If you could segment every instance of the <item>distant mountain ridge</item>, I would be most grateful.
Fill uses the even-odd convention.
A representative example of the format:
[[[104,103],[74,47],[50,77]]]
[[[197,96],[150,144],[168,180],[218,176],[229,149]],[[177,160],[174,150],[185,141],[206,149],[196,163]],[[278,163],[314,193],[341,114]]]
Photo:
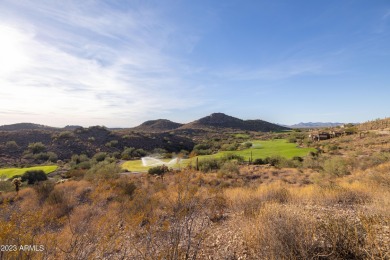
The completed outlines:
[[[38,124],[30,123],[15,123],[17,124],[4,125],[0,126],[0,131],[9,131],[26,130],[53,130],[57,128],[53,127]]]
[[[136,127],[132,128],[132,130],[140,131],[153,132],[160,132],[172,130],[176,129],[184,125],[182,124],[171,121],[167,119],[158,119],[156,120],[149,120]]]
[[[113,128],[109,130],[116,130],[127,129],[142,132],[152,132],[159,133],[175,130],[187,130],[191,129],[195,130],[226,129],[233,129],[245,131],[258,131],[262,132],[277,131],[289,130],[289,127],[275,124],[261,120],[244,120],[221,113],[214,113],[210,115],[191,122],[186,124],[177,123],[166,119],[159,119],[146,121],[140,125],[132,128]],[[63,128],[59,128],[53,127],[30,123],[20,123],[18,124],[6,125],[0,126],[0,131],[30,130],[75,130],[83,127],[76,125],[68,125]]]
[[[186,124],[178,129],[201,129],[210,128],[217,129],[228,128],[241,130],[248,131],[259,131],[263,132],[288,130],[290,128],[260,120],[244,120],[237,118],[221,113],[214,113],[210,115]]]
[[[300,123],[288,126],[291,128],[316,128],[331,127],[335,127],[339,126],[344,125],[344,123],[334,122],[300,122]]]

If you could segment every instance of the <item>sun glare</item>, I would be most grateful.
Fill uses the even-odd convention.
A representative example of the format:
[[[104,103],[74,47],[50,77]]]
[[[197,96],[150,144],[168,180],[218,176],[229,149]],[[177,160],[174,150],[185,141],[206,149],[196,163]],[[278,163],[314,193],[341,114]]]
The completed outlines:
[[[20,32],[8,26],[0,25],[0,75],[5,75],[16,71],[22,68],[27,64],[28,60],[24,47],[25,39],[24,35]]]

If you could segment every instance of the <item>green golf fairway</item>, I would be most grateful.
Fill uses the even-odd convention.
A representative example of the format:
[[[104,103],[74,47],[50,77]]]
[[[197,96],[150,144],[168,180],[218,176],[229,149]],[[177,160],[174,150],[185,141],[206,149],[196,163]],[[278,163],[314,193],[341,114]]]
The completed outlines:
[[[238,151],[221,151],[215,154],[202,156],[198,156],[199,160],[206,158],[220,158],[227,155],[232,154],[243,156],[245,160],[249,160],[252,153],[252,159],[263,158],[274,156],[279,156],[284,157],[290,159],[296,156],[304,157],[310,152],[316,150],[313,148],[300,148],[296,146],[296,144],[287,142],[287,140],[283,139],[278,139],[274,140],[262,141],[257,140],[253,141],[249,141],[253,144],[251,148]],[[126,169],[130,171],[142,172],[146,172],[151,167],[147,167],[143,166],[141,160],[131,160],[133,161],[128,161],[122,164],[122,168]],[[171,168],[178,168],[187,166],[190,162],[195,162],[195,158],[190,159],[186,159],[182,160],[179,164],[172,165]],[[163,159],[163,161],[168,163],[172,159]]]

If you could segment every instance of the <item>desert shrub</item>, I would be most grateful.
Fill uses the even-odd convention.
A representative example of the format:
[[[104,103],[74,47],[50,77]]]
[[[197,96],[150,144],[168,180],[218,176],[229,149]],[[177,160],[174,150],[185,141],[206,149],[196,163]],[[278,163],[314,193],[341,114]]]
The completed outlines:
[[[124,160],[128,160],[132,158],[133,157],[133,153],[135,150],[135,148],[133,147],[125,147],[124,151],[121,154],[121,158]]]
[[[201,150],[195,150],[193,151],[197,154],[195,155],[208,155],[212,154],[212,150],[211,149],[207,149],[203,150],[203,149]]]
[[[252,147],[252,143],[250,142],[246,142],[242,145],[244,149],[248,149]]]
[[[104,161],[107,155],[107,153],[103,152],[98,152],[100,153],[96,153],[93,157],[93,160],[94,158],[97,162],[101,162]]]
[[[211,148],[209,144],[198,144],[194,146],[193,150],[206,150]]]
[[[108,142],[104,145],[107,147],[116,147],[118,144],[118,140],[112,140]]]
[[[367,259],[367,252],[364,247],[366,243],[366,235],[367,231],[361,222],[355,222],[344,216],[331,216],[329,215],[325,217],[325,221],[316,224],[316,230],[324,244],[320,249],[323,255],[332,255],[332,259]]]
[[[121,157],[121,153],[119,152],[113,152],[112,155],[112,157],[116,159],[120,159]]]
[[[292,160],[300,162],[303,162],[304,159],[302,157],[298,156],[294,156],[292,159]]]
[[[220,168],[222,164],[221,160],[214,158],[205,158],[207,159],[200,160],[199,163],[199,170],[203,172],[208,172],[220,169]]]
[[[71,158],[71,162],[75,164],[80,164],[78,163],[84,162],[89,160],[88,156],[84,154],[79,155],[75,154],[77,155],[72,155]]]
[[[350,174],[350,172],[348,164],[346,160],[342,158],[336,157],[328,159],[324,163],[323,168],[325,172],[333,176],[339,177],[344,176]]]
[[[74,169],[82,169],[87,170],[91,168],[91,163],[88,161],[84,161],[82,162],[81,162],[74,166]]]
[[[197,155],[208,155],[212,154],[211,146],[210,144],[202,143],[203,144],[198,144],[194,146],[192,153],[196,154]]]
[[[147,152],[144,150],[140,148],[141,149],[136,149],[133,154],[134,157],[139,158],[147,155]]]
[[[3,192],[8,192],[14,190],[15,190],[15,189],[11,181],[7,181],[4,179],[0,178],[0,191]],[[0,199],[0,203],[1,205],[1,201]]]
[[[28,184],[34,184],[34,183],[47,180],[47,177],[44,171],[40,170],[29,170],[31,171],[26,171],[21,177],[22,182],[27,181]]]
[[[156,148],[152,150],[152,154],[161,155],[165,154],[166,153],[168,152],[164,149],[162,148]]]
[[[373,185],[381,186],[385,188],[390,190],[390,173],[389,175],[390,169],[390,164],[385,164],[378,166],[374,169],[370,171],[368,171],[367,176],[371,183],[375,184]]]
[[[364,158],[364,160],[360,160],[357,162],[356,163],[359,167],[360,168],[364,170],[369,168],[374,167],[381,164],[389,161],[390,159],[390,153],[386,152],[380,152],[378,153],[374,153]]]
[[[69,214],[72,210],[74,208],[70,205],[69,200],[69,194],[66,194],[65,190],[60,187],[56,186],[50,193],[46,200],[46,203],[51,206],[50,209],[50,215],[52,215],[52,217],[59,218]]]
[[[299,212],[293,211],[288,208],[284,208],[280,206],[271,204],[272,205],[266,205],[260,209],[258,216],[246,227],[245,234],[246,240],[250,247],[254,249],[258,254],[259,259],[308,259],[314,255],[316,246],[313,240],[313,220]]]
[[[224,214],[228,207],[228,202],[224,195],[219,193],[215,195],[211,197],[210,197],[205,206],[207,213],[209,219],[213,222],[217,222],[222,220],[226,217],[225,216]]]
[[[279,156],[273,156],[269,157],[266,157],[264,160],[264,161],[266,164],[270,164],[272,166],[279,166],[279,165],[284,159],[283,157]]]
[[[237,163],[231,161],[228,161],[224,162],[219,171],[223,174],[239,174],[239,167]]]
[[[110,163],[106,161],[102,161],[94,165],[86,172],[85,177],[86,179],[92,181],[92,180],[103,179],[107,179],[105,180],[111,179],[115,179],[119,177],[119,172],[121,172],[121,170],[120,166],[115,163]]]
[[[38,183],[38,185],[34,185],[34,189],[38,196],[38,198],[41,203],[45,201],[53,190],[55,185],[52,181],[46,181],[48,182]]]
[[[34,154],[40,153],[45,151],[46,150],[46,146],[41,142],[37,142],[35,143],[31,143],[28,145],[28,149]]]
[[[124,151],[121,154],[121,158],[125,160],[127,160],[135,158],[139,158],[147,155],[147,152],[145,150],[141,149],[136,149],[133,147],[125,147]]]
[[[238,162],[242,162],[244,161],[244,157],[240,155],[234,154],[228,154],[224,156],[220,159],[223,161],[229,161],[234,160]]]
[[[138,219],[135,223],[139,239],[137,245],[138,256],[133,259],[197,259],[202,243],[206,237],[210,221],[205,206],[208,202],[203,198],[202,194],[196,186],[191,185],[190,181],[189,174],[179,174],[175,180],[175,184],[171,186],[169,190],[161,190],[162,196],[148,196],[147,194],[137,193],[132,203],[139,210],[136,212],[144,212],[144,217]]]
[[[160,165],[162,166],[157,166],[153,167],[148,170],[148,173],[152,175],[162,175],[167,172],[169,171],[168,167],[164,165]]]
[[[288,139],[287,137],[287,142],[292,143],[296,143],[297,142],[297,138],[295,137],[289,137]]]
[[[80,168],[76,169],[73,169],[65,173],[64,177],[67,178],[82,179],[84,176],[86,172],[86,169]]]
[[[276,165],[277,166],[283,168],[297,168],[301,166],[302,164],[302,162],[298,159],[289,159],[282,157],[281,157]]]
[[[308,156],[306,156],[302,164],[302,167],[305,168],[309,168],[314,170],[318,170],[322,169],[322,162],[318,157]]]
[[[67,139],[72,138],[74,137],[74,133],[70,131],[64,131],[58,134],[58,139]]]
[[[52,163],[57,162],[58,158],[57,154],[53,152],[47,152],[48,157],[48,161],[52,162],[54,162]]]
[[[17,143],[15,142],[17,141],[7,141],[6,144],[6,148],[9,150],[17,150],[19,147]]]
[[[120,189],[121,193],[127,196],[133,196],[134,193],[137,187],[134,182],[131,182],[124,180],[117,182],[117,187]]]
[[[354,190],[345,188],[336,193],[335,199],[335,203],[336,202],[340,204],[350,205],[359,204],[363,204],[371,201],[371,196],[369,193],[359,190]]]
[[[224,190],[225,195],[230,203],[231,207],[235,212],[244,213],[244,216],[247,218],[256,216],[258,214],[259,210],[263,205],[264,200],[259,196],[256,189],[245,189],[241,187],[237,188],[228,189]]]
[[[367,253],[365,248],[368,244],[366,240],[367,229],[359,222],[353,221],[344,216],[325,215],[318,219],[313,218],[310,213],[288,207],[280,206],[276,204],[269,204],[261,208],[257,217],[249,223],[244,232],[248,244],[258,253],[258,257],[262,259],[317,259],[321,256],[327,259],[367,259]]]
[[[262,159],[260,158],[256,158],[253,162],[254,165],[262,165],[267,163]]]
[[[282,204],[287,203],[291,200],[291,193],[286,188],[282,187],[280,188],[273,188],[269,189],[264,195],[262,200],[269,201],[280,203]]]
[[[49,155],[46,153],[43,152],[35,154],[34,153],[33,157],[35,160],[46,161],[49,159]]]
[[[224,144],[221,146],[221,150],[224,151],[236,151],[238,149],[239,145],[238,143],[233,143],[235,144]]]

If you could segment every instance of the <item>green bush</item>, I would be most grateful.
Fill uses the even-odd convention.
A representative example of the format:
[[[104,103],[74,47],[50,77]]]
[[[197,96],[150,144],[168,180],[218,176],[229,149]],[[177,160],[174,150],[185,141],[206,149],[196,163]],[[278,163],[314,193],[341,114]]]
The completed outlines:
[[[273,156],[269,157],[266,157],[264,160],[264,161],[266,164],[270,164],[272,166],[279,166],[280,162],[284,159],[282,157],[278,156]]]
[[[203,150],[210,149],[210,145],[208,144],[198,144],[194,146],[193,150]]]
[[[82,162],[88,161],[89,160],[88,156],[84,154],[79,155],[75,154],[77,155],[72,155],[71,160],[73,163],[78,164]]]
[[[211,149],[208,149],[204,150],[194,150],[194,152],[198,155],[208,155],[212,154],[212,153]]]
[[[228,154],[224,156],[220,159],[223,161],[227,161],[236,160],[238,162],[242,162],[244,161],[244,157],[240,155],[234,154]]]
[[[111,141],[106,143],[105,146],[108,147],[116,147],[118,145],[118,141],[116,140],[111,140]]]
[[[193,151],[195,153],[198,155],[208,155],[212,154],[212,152],[210,144],[198,144],[194,146]]]
[[[236,151],[238,149],[239,145],[238,143],[233,143],[235,144],[224,144],[221,146],[221,150],[224,151]]]
[[[145,150],[141,149],[136,149],[133,147],[125,147],[124,151],[121,153],[121,157],[123,160],[127,160],[135,158],[139,158],[147,155],[147,152]]]
[[[33,158],[36,160],[43,161],[47,161],[49,159],[49,155],[46,153],[41,153],[43,152],[35,154],[34,153]]]
[[[73,169],[82,169],[86,170],[91,168],[91,163],[88,161],[85,161],[81,162],[73,167],[75,168]]]
[[[169,171],[167,166],[163,165],[159,166],[153,167],[148,170],[148,173],[152,175],[162,175],[167,172]]]
[[[243,144],[243,147],[246,149],[248,149],[252,147],[252,143],[251,142],[247,142]]]
[[[34,184],[34,183],[47,180],[47,177],[44,171],[40,170],[29,170],[31,171],[26,171],[21,177],[22,182],[27,181],[28,184]]]
[[[229,161],[227,161],[221,166],[220,171],[223,174],[239,174],[239,167],[237,163],[235,162]]]
[[[256,158],[253,162],[254,165],[262,165],[266,164],[264,160],[260,158]]]
[[[112,163],[106,161],[102,161],[94,165],[86,172],[85,177],[88,180],[95,180],[100,178],[101,179],[115,179],[119,177],[119,173],[122,171],[120,167],[115,163],[116,162]]]
[[[209,172],[211,171],[220,169],[222,164],[222,161],[218,159],[212,158],[205,158],[207,159],[200,160],[198,166],[199,164],[199,170],[203,172]]]
[[[28,149],[34,154],[40,153],[45,151],[46,150],[46,146],[41,142],[37,142],[35,143],[31,143],[28,145]]]
[[[94,158],[97,162],[101,162],[104,161],[107,155],[105,152],[98,152],[100,153],[96,153],[93,157],[93,160]]]

